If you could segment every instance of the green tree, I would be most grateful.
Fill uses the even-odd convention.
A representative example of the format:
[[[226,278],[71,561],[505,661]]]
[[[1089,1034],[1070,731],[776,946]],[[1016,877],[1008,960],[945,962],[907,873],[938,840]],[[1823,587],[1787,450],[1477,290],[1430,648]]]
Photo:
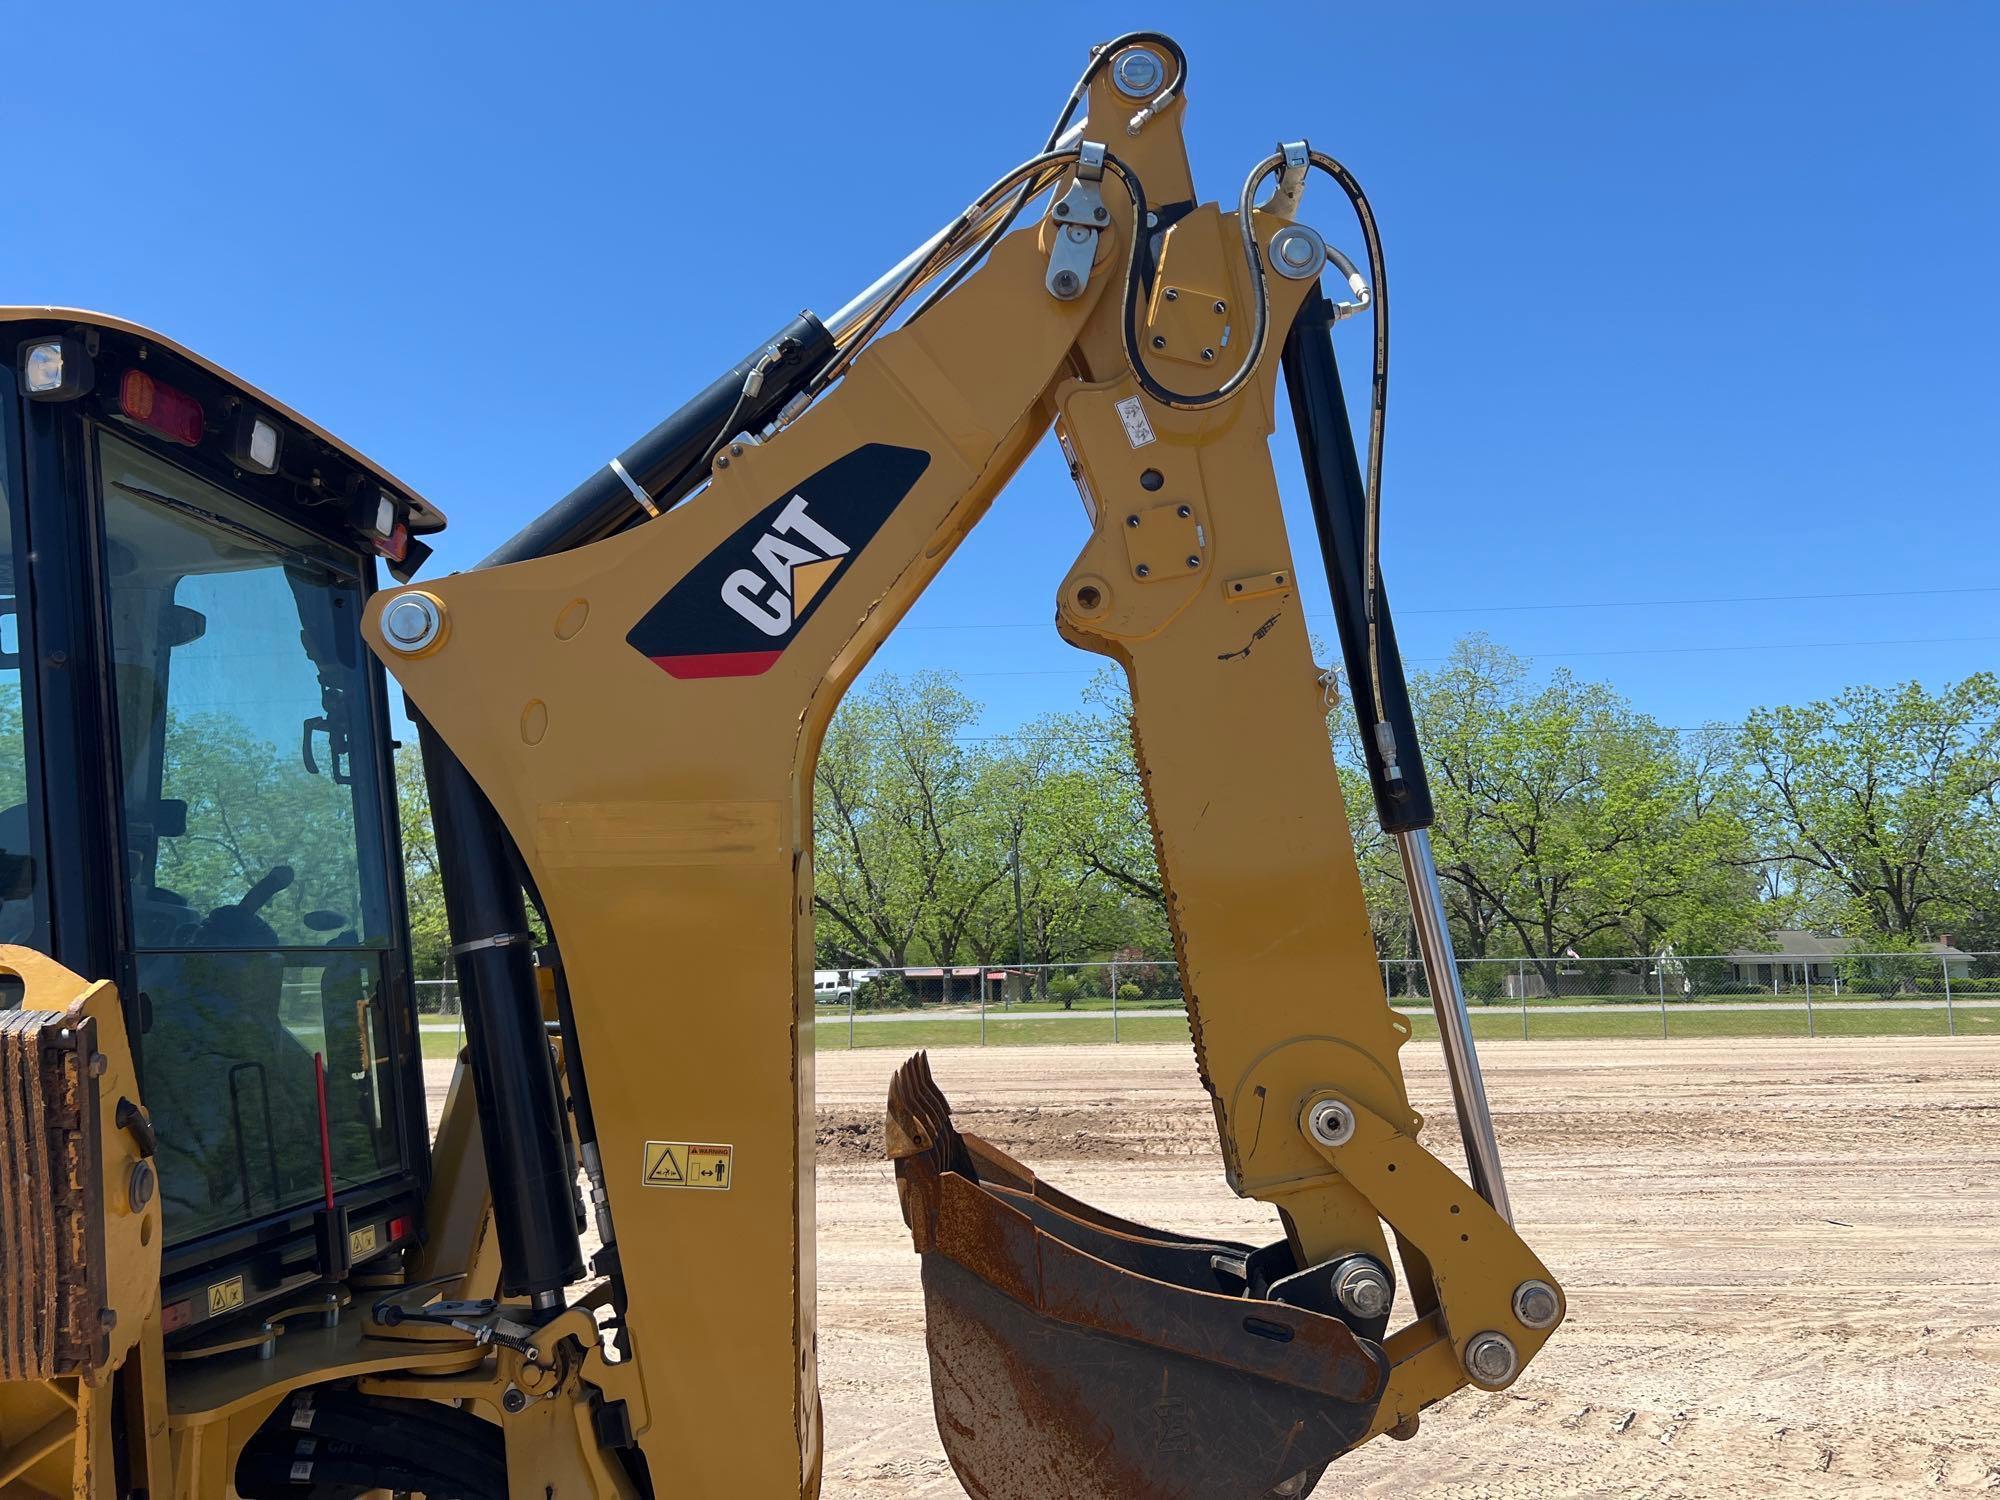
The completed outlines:
[[[196,915],[238,902],[251,887],[281,864],[293,869],[293,882],[269,901],[260,914],[284,942],[310,946],[325,942],[325,932],[305,925],[306,913],[330,910],[353,924],[364,924],[381,903],[363,900],[359,884],[352,789],[306,771],[294,746],[287,751],[258,736],[227,712],[170,716],[166,725],[161,795],[187,802],[185,834],[161,839],[154,882],[184,898]]]
[[[1932,695],[1913,681],[1892,689],[1854,686],[1828,701],[1757,710],[1743,727],[1743,752],[1774,886],[1801,916],[1881,946],[1993,924],[2000,878],[2000,677],[1979,672]]]
[[[987,858],[999,861],[1008,874],[983,905],[972,932],[976,954],[985,961],[1018,955],[1033,965],[1073,961],[1133,944],[1161,951],[1165,947],[1160,906],[1135,895],[1126,883],[1110,879],[1088,853],[1090,837],[1126,785],[1114,772],[1108,779],[1099,740],[1103,727],[1090,715],[1053,715],[1034,721],[996,751],[984,774],[981,792],[993,808],[995,845]],[[1018,908],[1013,870],[1017,855],[1020,865]]]
[[[1049,731],[1062,737],[1080,794],[1063,804],[1061,838],[1086,867],[1127,894],[1144,941],[1140,944],[1163,952],[1167,933],[1164,896],[1148,805],[1134,737],[1128,689],[1123,675],[1107,667],[1096,674],[1085,692],[1083,710],[1046,721]]]
[[[1741,807],[1708,755],[1691,756],[1676,738],[1607,687],[1557,672],[1542,687],[1529,684],[1525,662],[1481,637],[1461,641],[1442,670],[1412,680],[1413,704],[1437,810],[1433,839],[1456,938],[1466,956],[1485,956],[1506,945],[1549,968],[1565,951],[1652,952],[1668,942],[1680,948],[1732,941],[1756,928],[1754,847]]]
[[[448,977],[450,945],[441,874],[420,749],[414,742],[397,747],[394,760],[395,785],[401,830],[406,899],[409,915],[413,971],[416,978],[430,980]]]
[[[25,802],[27,795],[25,728],[18,669],[5,672],[6,681],[0,681],[0,809],[15,807]]]
[[[945,674],[923,671],[906,680],[886,674],[846,697],[828,728],[814,774],[815,895],[822,958],[903,967],[921,953],[946,962],[954,957],[982,902],[1007,872],[992,859],[993,812],[978,793],[983,758],[968,736],[979,707]]]

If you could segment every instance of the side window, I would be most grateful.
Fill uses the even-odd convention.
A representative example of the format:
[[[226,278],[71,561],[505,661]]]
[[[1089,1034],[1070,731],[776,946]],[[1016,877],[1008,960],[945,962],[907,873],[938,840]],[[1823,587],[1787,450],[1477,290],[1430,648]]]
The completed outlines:
[[[27,580],[25,560],[20,555],[19,511],[24,499],[19,489],[15,394],[11,375],[0,376],[0,942],[48,949],[45,866],[37,841],[38,818],[32,812],[39,785],[31,761],[32,738],[23,675],[24,662],[32,660],[21,591]],[[19,1004],[19,981],[0,981],[0,1010]]]
[[[108,433],[99,439],[128,866],[138,948],[273,948],[322,945],[343,933],[347,944],[380,945],[387,937],[380,882],[363,881],[362,841],[379,839],[372,770],[353,775],[355,756],[367,768],[367,697],[356,624],[363,600],[349,563],[338,551],[261,513]]]
[[[358,620],[364,596],[347,554],[103,430],[98,455],[124,823],[125,871],[145,1037],[143,1086],[157,1132],[168,1244],[317,1198],[329,1176],[336,1189],[366,1183],[401,1165],[395,1111],[389,1107],[389,1044],[381,991],[388,932],[383,821]],[[325,1081],[324,1147],[317,1093]]]

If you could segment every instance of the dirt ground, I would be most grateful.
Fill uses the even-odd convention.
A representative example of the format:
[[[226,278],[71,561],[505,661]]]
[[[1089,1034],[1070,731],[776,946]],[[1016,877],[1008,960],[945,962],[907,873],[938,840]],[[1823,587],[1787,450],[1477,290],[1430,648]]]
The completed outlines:
[[[2000,1492],[2000,1042],[1875,1040],[1493,1043],[1482,1048],[1521,1231],[1566,1285],[1570,1320],[1510,1392],[1462,1392],[1428,1413],[1411,1443],[1381,1441],[1336,1463],[1318,1493],[1375,1496],[1848,1496]],[[897,1053],[866,1050],[820,1054],[819,1289],[828,1500],[954,1500],[960,1493],[933,1432],[917,1270],[879,1145],[882,1102]],[[1209,1108],[1180,1046],[1071,1047],[937,1050],[932,1064],[961,1124],[1015,1153],[1057,1185],[1108,1210],[1171,1228],[1255,1239],[1273,1227],[1268,1209],[1233,1198],[1222,1183]],[[1414,1104],[1431,1119],[1425,1142],[1448,1161],[1459,1161],[1439,1050],[1415,1043],[1405,1053]]]

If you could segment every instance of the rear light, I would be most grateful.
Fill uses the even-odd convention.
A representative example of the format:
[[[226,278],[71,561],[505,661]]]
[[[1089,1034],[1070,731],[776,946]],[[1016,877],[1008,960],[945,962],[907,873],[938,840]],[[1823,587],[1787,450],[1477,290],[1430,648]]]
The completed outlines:
[[[364,493],[353,502],[351,513],[354,525],[367,537],[374,551],[392,562],[400,563],[409,551],[410,537],[402,509],[396,496],[387,490],[376,489],[371,493]]]
[[[144,371],[128,370],[122,377],[119,395],[119,408],[122,415],[135,424],[165,439],[191,447],[199,445],[206,427],[200,403],[182,391],[158,381]]]
[[[67,401],[83,394],[94,385],[93,363],[81,340],[74,337],[57,337],[24,343],[20,349],[20,365],[23,389],[30,398],[39,401]]]
[[[161,1320],[163,1333],[171,1333],[188,1325],[193,1319],[193,1299],[184,1299],[163,1307]]]
[[[392,1219],[387,1226],[388,1238],[392,1243],[402,1241],[410,1236],[414,1228],[414,1221],[411,1215],[402,1215]]]

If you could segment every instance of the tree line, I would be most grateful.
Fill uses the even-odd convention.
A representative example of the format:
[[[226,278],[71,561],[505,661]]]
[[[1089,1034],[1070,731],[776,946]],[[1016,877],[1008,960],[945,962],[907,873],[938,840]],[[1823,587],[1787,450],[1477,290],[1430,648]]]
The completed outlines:
[[[1886,951],[1914,947],[1947,934],[1963,949],[2000,948],[2000,678],[1981,672],[1940,688],[1855,686],[1827,700],[1757,710],[1738,726],[1664,727],[1609,686],[1559,671],[1537,681],[1522,659],[1478,635],[1461,641],[1439,669],[1412,677],[1412,699],[1438,816],[1431,835],[1459,956],[1521,958],[1548,965],[1562,957],[1756,950],[1769,932],[1792,927],[1841,934]],[[1075,710],[1044,715],[1005,736],[979,734],[981,707],[950,674],[879,675],[847,696],[830,725],[814,776],[816,950],[823,968],[1170,958],[1171,943],[1121,680],[1100,676]],[[1385,958],[1416,954],[1395,848],[1377,826],[1346,704],[1335,705],[1329,721],[1377,947]],[[399,761],[412,920],[421,972],[439,972],[445,949],[442,904],[416,760],[408,750]]]

